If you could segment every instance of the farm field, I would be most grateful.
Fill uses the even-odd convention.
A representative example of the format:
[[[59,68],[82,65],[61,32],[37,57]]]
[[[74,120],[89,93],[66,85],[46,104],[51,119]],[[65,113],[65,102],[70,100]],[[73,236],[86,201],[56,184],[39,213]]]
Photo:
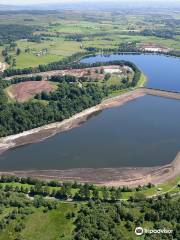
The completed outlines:
[[[9,16],[8,21],[5,22],[5,17],[0,15],[0,19],[2,26],[10,24],[27,27],[32,32],[29,39],[17,39],[15,42],[16,46],[8,50],[8,55],[11,55],[9,62],[11,68],[22,68],[35,67],[39,65],[46,64],[53,62],[59,61],[76,53],[84,53],[90,50],[105,51],[122,49],[122,47],[131,45],[139,47],[140,44],[145,43],[154,43],[177,51],[180,47],[179,34],[180,29],[177,23],[179,18],[178,14],[172,13],[169,19],[163,18],[163,13],[159,12],[156,16],[152,13],[147,17],[141,13],[131,14],[130,13],[126,15],[120,13],[114,14],[110,12],[99,12],[97,13],[87,12],[86,18],[81,11],[66,11],[62,12],[46,13],[37,15],[24,13],[17,16],[12,13]],[[5,48],[9,48],[8,43],[0,48],[1,52]],[[173,27],[173,31],[169,28],[170,21],[172,21]],[[16,49],[19,48],[21,52],[17,56]],[[151,19],[151,14],[153,19]]]
[[[19,55],[16,59],[17,63],[16,64],[16,68],[20,68],[33,67],[43,64],[49,64],[47,63],[58,61],[77,52],[81,52],[82,51],[80,48],[80,43],[75,42],[71,41],[72,42],[67,42],[62,39],[60,39],[54,38],[53,41],[44,41],[40,43],[36,43],[24,41],[19,41],[18,40],[17,45],[21,50],[22,48],[22,54]],[[43,51],[43,49],[47,49],[47,53],[41,56],[37,56],[40,51]],[[27,53],[25,53],[25,49],[29,49]]]

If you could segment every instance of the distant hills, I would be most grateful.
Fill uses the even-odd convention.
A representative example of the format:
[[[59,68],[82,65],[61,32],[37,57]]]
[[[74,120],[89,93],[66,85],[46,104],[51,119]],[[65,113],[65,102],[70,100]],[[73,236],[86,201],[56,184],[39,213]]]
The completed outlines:
[[[170,10],[175,10],[180,11],[180,1],[174,0],[165,2],[162,0],[153,0],[149,1],[149,0],[145,1],[139,0],[135,1],[129,0],[114,0],[110,1],[106,0],[93,0],[89,1],[85,0],[80,0],[76,2],[66,2],[54,4],[45,4],[23,5],[4,5],[0,4],[0,11],[11,11],[32,10],[66,10],[64,9],[80,10],[84,9],[89,10],[95,10],[93,9],[102,10],[124,10],[122,9],[131,10],[150,10],[148,9],[159,10],[157,11],[165,9]]]

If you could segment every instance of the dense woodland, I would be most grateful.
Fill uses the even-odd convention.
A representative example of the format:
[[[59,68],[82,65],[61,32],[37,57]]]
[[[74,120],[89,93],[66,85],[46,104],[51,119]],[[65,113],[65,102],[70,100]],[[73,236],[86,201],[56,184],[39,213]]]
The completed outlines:
[[[48,97],[50,101],[47,105],[43,104],[40,102],[32,102],[8,104],[7,103],[0,105],[0,136],[4,136],[21,132],[25,130],[31,129],[42,125],[56,121],[62,121],[62,120],[70,117],[74,114],[94,105],[98,104],[103,99],[104,95],[101,89],[96,86],[87,86],[86,88],[82,89],[77,86],[73,86],[69,84],[64,84],[58,91],[53,93]],[[1,101],[5,102],[5,97],[1,97]],[[43,100],[43,96],[47,94],[42,95]]]
[[[13,25],[5,24],[0,24],[0,45],[10,43],[17,40],[22,39],[27,39],[31,37],[32,37],[33,32],[37,29],[36,28],[32,26],[17,25],[11,24]]]
[[[105,83],[101,86],[97,84],[88,84],[85,86],[80,87],[77,83],[71,83],[75,82],[75,78],[69,76],[62,78],[52,77],[52,81],[59,81],[59,86],[57,90],[53,92],[48,94],[45,91],[35,97],[38,100],[45,100],[47,104],[42,103],[41,101],[33,102],[32,101],[23,103],[8,103],[8,100],[3,90],[3,86],[6,86],[7,81],[1,80],[2,84],[0,89],[1,93],[0,102],[0,137],[18,133],[27,130],[41,126],[50,123],[57,121],[61,121],[70,117],[76,113],[80,112],[85,109],[94,106],[101,102],[103,98],[107,97],[108,95],[114,91],[128,88],[135,87],[137,83],[140,78],[141,74],[140,70],[132,63],[125,61],[114,61],[112,62],[91,64],[73,63],[70,67],[82,68],[99,66],[104,65],[126,65],[132,68],[134,72],[133,80],[130,82],[125,81],[119,86],[111,86],[107,87]],[[26,81],[26,78],[16,78],[12,80],[12,83],[16,82]],[[37,77],[32,80],[41,80],[41,78]]]
[[[132,202],[117,204],[102,203],[101,201],[89,202],[86,206],[82,206],[79,213],[78,217],[76,221],[75,239],[78,240],[92,239],[93,240],[97,239],[100,240],[132,240],[136,239],[133,232],[136,227],[143,226],[151,226],[150,229],[168,229],[173,230],[173,234],[146,234],[144,240],[153,240],[157,239],[161,240],[180,239],[180,216],[179,218],[180,204],[179,199],[172,199],[167,196],[165,199],[160,198],[154,201],[151,199],[144,201]]]
[[[34,215],[35,216],[41,212],[41,216],[47,218],[49,213],[49,215],[59,213],[59,216],[65,214],[59,210],[62,202],[66,202],[64,210],[67,214],[63,217],[66,219],[66,224],[71,223],[72,227],[71,240],[133,240],[137,238],[134,232],[135,228],[141,226],[148,229],[168,229],[174,231],[170,234],[145,234],[142,239],[149,240],[178,240],[180,237],[180,218],[179,214],[180,208],[179,196],[172,197],[168,194],[152,198],[147,198],[140,193],[140,186],[135,189],[125,188],[116,188],[98,187],[91,184],[80,184],[76,182],[71,182],[61,183],[57,181],[42,181],[28,177],[29,178],[22,178],[14,176],[2,176],[0,179],[0,239],[3,232],[8,233],[8,239],[17,240],[27,239],[23,237],[24,232],[28,231],[29,218]],[[138,192],[127,201],[121,200],[121,193],[125,191],[133,191]],[[32,217],[33,221],[32,225],[40,224],[37,219]],[[62,232],[59,230],[60,239],[66,239]],[[142,188],[152,188],[151,183]],[[56,224],[63,224],[56,218],[55,218]],[[69,208],[70,204],[74,204],[74,209]],[[53,235],[54,239],[59,239]]]

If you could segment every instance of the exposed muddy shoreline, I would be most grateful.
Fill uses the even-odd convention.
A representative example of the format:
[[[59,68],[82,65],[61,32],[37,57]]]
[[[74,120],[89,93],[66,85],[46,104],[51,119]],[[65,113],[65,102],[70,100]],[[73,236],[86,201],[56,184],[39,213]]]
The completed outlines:
[[[111,186],[117,187],[120,186],[126,186],[135,187],[135,186],[148,184],[150,182],[154,184],[157,184],[165,182],[179,175],[180,171],[180,151],[176,157],[174,161],[169,164],[163,166],[151,167],[140,167],[136,168],[131,167],[113,168],[96,168],[98,169],[90,168],[73,169],[65,170],[40,170],[20,171],[0,172],[0,175],[15,175],[21,177],[31,177],[40,179],[45,180],[52,180],[54,179],[60,181],[77,181],[83,183],[88,183],[100,185]]]

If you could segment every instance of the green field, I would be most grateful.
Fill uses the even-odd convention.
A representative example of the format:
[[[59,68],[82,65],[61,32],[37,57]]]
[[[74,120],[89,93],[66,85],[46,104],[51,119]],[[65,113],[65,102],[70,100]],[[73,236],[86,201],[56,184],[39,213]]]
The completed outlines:
[[[16,67],[14,68],[23,68],[34,67],[43,64],[47,64],[51,62],[54,62],[59,61],[65,57],[71,56],[73,54],[77,52],[81,52],[82,51],[80,48],[80,43],[74,42],[73,41],[67,42],[62,39],[57,39],[57,38],[52,41],[42,41],[41,43],[37,43],[24,41],[17,41],[17,47],[21,49],[21,54],[17,57],[14,52],[11,51],[11,55],[16,59]],[[45,49],[47,49],[47,53],[46,53],[42,55],[38,56],[38,52],[39,53]],[[28,53],[24,51],[28,49]]]
[[[142,13],[138,12],[133,14],[129,13],[125,15],[119,13],[113,14],[109,12],[87,12],[85,17],[81,11],[68,12],[52,13],[46,12],[43,14],[26,14],[24,13],[16,15],[12,13],[8,15],[8,20],[4,15],[0,16],[1,24],[17,24],[25,26],[34,26],[34,31],[33,36],[38,36],[42,40],[38,41],[20,39],[16,41],[17,47],[21,49],[21,54],[17,57],[13,51],[8,52],[12,57],[16,59],[16,66],[12,66],[15,68],[19,68],[34,67],[40,64],[46,64],[51,62],[60,60],[77,52],[86,52],[86,48],[94,48],[107,50],[109,49],[117,49],[121,44],[136,43],[137,47],[141,43],[155,43],[172,49],[179,50],[180,46],[179,36],[180,28],[177,21],[180,18],[179,13],[171,13],[169,17],[164,17],[164,12],[155,13],[150,12],[148,17]],[[163,37],[150,35],[146,36],[140,33],[146,29],[154,31],[170,31],[175,34],[174,37]],[[47,51],[43,56],[36,56],[39,52],[44,50],[45,48]],[[0,51],[7,46],[8,45],[0,46]],[[174,25],[169,28],[170,24]],[[35,26],[39,26],[36,29]]]

